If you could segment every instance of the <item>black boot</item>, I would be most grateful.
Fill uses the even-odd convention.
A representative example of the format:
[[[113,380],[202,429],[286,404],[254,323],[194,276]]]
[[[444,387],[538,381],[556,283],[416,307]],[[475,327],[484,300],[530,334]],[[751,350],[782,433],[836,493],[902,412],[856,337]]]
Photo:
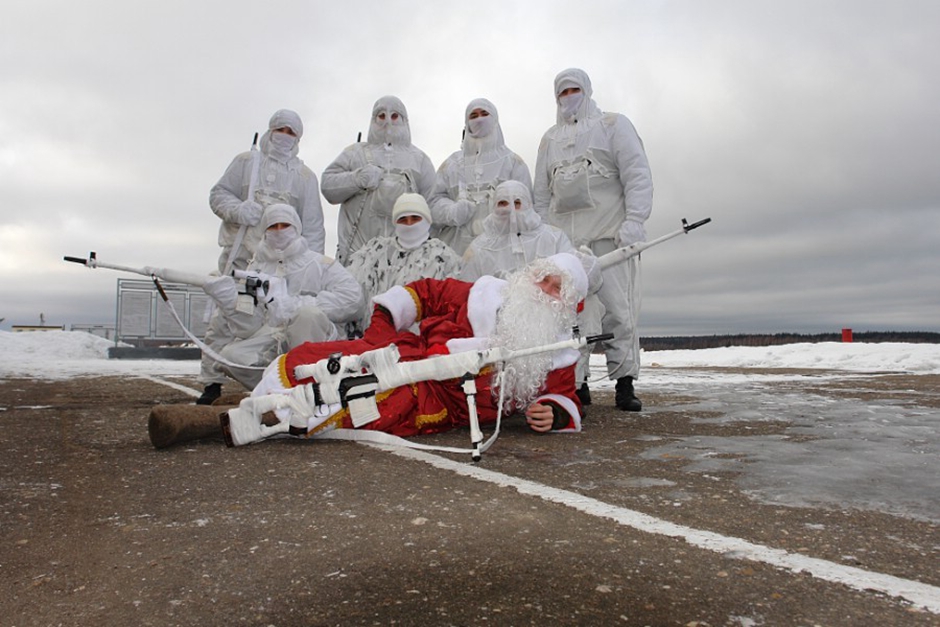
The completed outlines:
[[[205,386],[202,394],[196,401],[196,405],[210,405],[221,396],[221,392],[222,384],[218,383],[212,383]]]
[[[580,401],[582,406],[586,406],[591,405],[592,401],[591,399],[590,390],[586,381],[576,390],[576,395]]]
[[[615,401],[617,408],[626,411],[630,411],[637,412],[642,410],[642,402],[636,397],[633,386],[633,377],[628,376],[617,379],[616,388]]]

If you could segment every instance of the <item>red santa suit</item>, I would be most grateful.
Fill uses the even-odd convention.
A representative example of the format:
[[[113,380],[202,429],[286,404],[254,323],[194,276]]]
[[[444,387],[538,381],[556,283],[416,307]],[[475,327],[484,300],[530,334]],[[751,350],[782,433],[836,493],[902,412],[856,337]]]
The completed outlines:
[[[296,366],[318,362],[336,353],[355,355],[396,344],[402,362],[424,359],[433,355],[485,349],[496,326],[496,315],[503,301],[507,281],[486,276],[472,283],[451,279],[425,279],[392,289],[374,298],[377,307],[370,326],[361,340],[304,344],[290,351],[271,364],[252,396],[287,392],[297,384],[311,383],[311,379],[297,379],[294,373]],[[435,433],[469,425],[467,400],[458,378],[445,381],[423,381],[378,393],[376,399],[380,417],[359,429],[375,430],[401,436]],[[575,393],[574,367],[579,351],[571,349],[557,352],[541,393],[534,402],[551,406],[555,414],[554,431],[576,432],[581,430],[581,405]],[[493,370],[488,368],[476,376],[478,417],[481,424],[494,423],[497,417],[498,401],[492,391]],[[343,409],[335,413],[309,418],[307,436],[338,428],[354,428],[348,410]],[[416,323],[419,333],[410,330]]]

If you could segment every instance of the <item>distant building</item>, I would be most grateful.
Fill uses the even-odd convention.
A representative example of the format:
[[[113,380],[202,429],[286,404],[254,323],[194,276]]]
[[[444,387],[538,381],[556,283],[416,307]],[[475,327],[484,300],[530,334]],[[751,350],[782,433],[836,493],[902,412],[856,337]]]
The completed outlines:
[[[117,312],[114,340],[139,347],[170,346],[191,342],[189,338],[171,313],[152,281],[118,278],[117,283]],[[183,323],[196,337],[204,337],[208,324],[206,313],[210,300],[201,287],[175,283],[162,283],[163,290]]]
[[[57,326],[53,325],[11,325],[11,332],[24,332],[47,331],[64,331],[65,329],[64,325]]]

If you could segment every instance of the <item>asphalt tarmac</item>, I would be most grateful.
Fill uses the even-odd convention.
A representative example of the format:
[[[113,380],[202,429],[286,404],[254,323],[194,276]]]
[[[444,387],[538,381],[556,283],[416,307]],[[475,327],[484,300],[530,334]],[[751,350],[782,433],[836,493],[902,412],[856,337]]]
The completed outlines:
[[[231,449],[212,439],[155,450],[147,437],[147,416],[154,405],[191,403],[198,386],[192,378],[76,378],[66,381],[0,380],[0,625],[528,625],[831,626],[940,625],[940,485],[935,431],[922,431],[940,412],[940,376],[866,375],[830,378],[814,373],[768,371],[766,384],[679,386],[640,389],[645,411],[635,415],[614,410],[612,392],[596,390],[581,435],[533,435],[515,416],[505,422],[499,438],[478,464],[465,455],[386,449],[356,443],[277,440]],[[422,438],[421,442],[464,447],[467,431]],[[891,416],[877,437],[857,424],[879,424],[878,416]],[[907,448],[890,448],[893,433]],[[734,372],[712,372],[718,382]]]

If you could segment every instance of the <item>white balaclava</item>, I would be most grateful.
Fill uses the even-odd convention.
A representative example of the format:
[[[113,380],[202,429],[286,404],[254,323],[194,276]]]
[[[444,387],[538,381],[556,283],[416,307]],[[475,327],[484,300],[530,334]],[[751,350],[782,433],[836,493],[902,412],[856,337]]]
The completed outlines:
[[[465,132],[463,148],[464,155],[473,155],[480,154],[505,144],[500,125],[497,109],[493,103],[484,98],[478,98],[469,103],[465,112]],[[481,109],[490,115],[480,116],[471,120],[470,115],[476,109]]]
[[[491,215],[487,217],[485,227],[486,231],[512,235],[530,232],[542,224],[541,217],[534,211],[532,196],[528,186],[521,182],[514,180],[507,180],[496,187]],[[516,237],[512,239],[514,249],[520,245]],[[520,207],[516,210],[515,203],[520,200]],[[505,201],[505,206],[500,206],[501,201]]]
[[[264,231],[262,244],[259,248],[259,252],[263,249],[267,249],[268,256],[278,253],[285,253],[295,247],[295,242],[301,241],[302,224],[295,209],[291,205],[277,203],[270,205],[265,209],[260,223]],[[272,225],[280,223],[290,224],[290,228],[274,230],[268,230]]]
[[[296,112],[286,109],[282,109],[275,112],[269,120],[269,128],[261,138],[260,147],[264,154],[278,161],[287,162],[296,156],[299,150],[299,141],[303,134],[303,125],[300,117]],[[275,133],[274,129],[283,128],[288,127],[295,133],[296,138],[284,133]]]
[[[428,240],[432,217],[427,203],[422,195],[415,193],[403,193],[396,201],[393,207],[392,216],[397,238],[400,245],[407,250],[416,249]],[[409,215],[418,216],[422,220],[410,225],[397,223],[398,218]]]
[[[394,96],[385,96],[377,100],[373,108],[371,121],[367,141],[371,144],[390,144],[407,146],[411,144],[411,138],[407,112],[406,108],[400,99]]]
[[[584,120],[601,114],[600,110],[592,99],[593,92],[590,79],[584,71],[576,68],[570,68],[559,73],[556,77],[554,83],[554,91],[557,108],[556,120],[557,124],[575,123],[579,120]],[[563,90],[573,87],[578,87],[582,91],[576,94],[570,94],[564,97],[558,97]]]

